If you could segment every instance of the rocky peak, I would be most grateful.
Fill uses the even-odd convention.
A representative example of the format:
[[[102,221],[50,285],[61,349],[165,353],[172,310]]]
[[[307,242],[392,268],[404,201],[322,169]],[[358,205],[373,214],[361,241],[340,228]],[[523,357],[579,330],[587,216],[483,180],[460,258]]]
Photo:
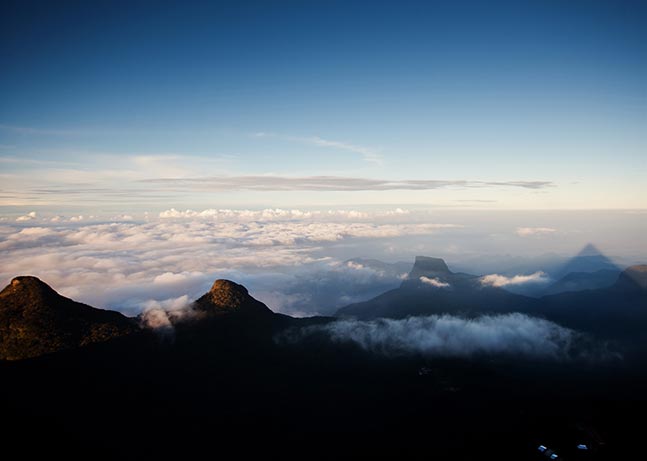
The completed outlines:
[[[1,292],[3,293],[16,295],[20,294],[36,296],[50,296],[58,294],[51,287],[36,277],[32,276],[19,276],[12,279],[11,283]]]
[[[45,283],[33,276],[21,276],[13,279],[9,285],[0,292],[0,360],[14,360],[38,356],[66,349],[74,348],[93,343],[101,342],[136,332],[138,328],[133,321],[116,312],[97,309],[62,296]]]
[[[215,281],[210,290],[195,302],[195,309],[203,313],[208,314],[217,315],[231,313],[254,314],[265,314],[273,312],[268,307],[251,296],[245,287],[229,280],[220,279]]]

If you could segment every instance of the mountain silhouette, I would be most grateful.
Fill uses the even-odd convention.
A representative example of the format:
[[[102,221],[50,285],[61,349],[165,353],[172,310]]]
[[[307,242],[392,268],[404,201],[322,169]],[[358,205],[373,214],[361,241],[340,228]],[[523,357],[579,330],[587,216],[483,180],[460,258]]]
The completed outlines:
[[[548,295],[566,292],[579,291],[609,287],[616,282],[620,274],[620,270],[606,269],[602,269],[594,272],[570,272],[540,292],[541,294]]]
[[[105,341],[136,332],[138,328],[134,321],[117,312],[97,309],[62,296],[45,283],[33,276],[20,276],[13,279],[9,285],[0,292],[0,359],[13,360],[34,357],[62,350]]]
[[[452,273],[443,259],[423,256],[416,256],[414,265],[409,275],[409,279],[418,278],[422,276],[431,277],[435,277],[439,276],[444,277],[452,275]]]
[[[623,360],[596,363],[530,361],[507,356],[489,359],[383,355],[379,350],[366,350],[353,342],[335,340],[323,333],[295,343],[276,341],[277,335],[298,335],[302,328],[329,326],[334,332],[337,322],[329,318],[297,319],[273,313],[242,286],[230,281],[216,281],[211,290],[188,308],[201,312],[201,320],[176,323],[174,341],[160,341],[160,336],[144,332],[90,347],[79,347],[82,341],[70,342],[68,348],[30,360],[0,363],[3,444],[6,451],[16,449],[31,459],[62,455],[67,459],[128,459],[135,457],[160,459],[197,458],[207,452],[301,459],[316,446],[318,456],[333,459],[342,451],[354,458],[418,459],[432,455],[444,459],[490,459],[482,447],[506,447],[497,459],[533,459],[538,444],[547,443],[565,459],[580,459],[576,444],[588,443],[598,460],[630,459],[639,447],[642,430],[633,417],[647,410],[644,394],[647,376],[644,366],[647,344],[635,356],[623,353]],[[419,259],[407,280],[387,300],[385,313],[407,316],[406,302],[420,302],[412,316],[438,312],[472,315],[508,310],[524,310],[551,319],[598,337],[641,338],[645,325],[645,265],[628,268],[612,287],[545,297],[538,300],[512,295],[499,288],[482,287],[478,276],[453,273],[442,260]],[[132,327],[132,321],[116,313],[97,310],[65,298],[37,279],[19,278],[0,294],[2,340],[12,326],[35,335],[26,349],[50,332],[79,332],[94,315]],[[29,310],[26,306],[44,306],[27,315],[32,323],[54,310],[64,318],[85,320],[41,326],[37,334],[29,323],[15,324]],[[587,435],[592,424],[604,437],[602,443]]]
[[[614,290],[620,291],[641,292],[647,290],[647,265],[637,265],[629,267],[622,272],[618,278],[617,282],[613,286]]]
[[[632,341],[647,342],[644,338],[644,332],[647,325],[647,265],[637,265],[625,269],[618,277],[615,283],[609,287],[597,289],[563,293],[541,297],[539,301],[539,313],[556,322],[575,329],[592,333],[600,337],[623,341]]]
[[[440,314],[447,314],[471,316],[487,313],[502,313],[528,310],[534,301],[530,298],[508,292],[500,288],[482,285],[478,276],[469,274],[452,272],[443,259],[423,256],[417,256],[413,268],[400,287],[386,292],[370,300],[349,305],[338,310],[336,315],[340,317],[350,317],[360,319],[373,319],[381,317],[394,318],[403,318],[409,316]]]

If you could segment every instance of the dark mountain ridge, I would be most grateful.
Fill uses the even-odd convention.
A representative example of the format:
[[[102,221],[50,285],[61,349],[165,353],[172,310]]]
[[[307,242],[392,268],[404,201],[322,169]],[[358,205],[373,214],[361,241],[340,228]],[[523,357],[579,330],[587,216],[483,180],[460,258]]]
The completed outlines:
[[[591,289],[606,288],[614,284],[617,280],[621,272],[620,269],[603,269],[592,272],[570,272],[544,289],[539,292],[543,295],[550,295],[568,292],[588,290]]]
[[[22,276],[13,279],[9,285],[0,292],[0,360],[15,360],[39,356],[65,349],[74,348],[100,342],[135,333],[139,330],[136,322],[117,312],[97,309],[62,296],[36,277]]]
[[[585,459],[608,460],[624,459],[638,448],[641,431],[629,416],[645,412],[644,387],[647,380],[643,367],[628,367],[623,363],[546,363],[508,358],[487,360],[413,356],[391,357],[372,353],[350,342],[332,342],[323,337],[296,344],[275,342],[276,334],[288,329],[331,322],[330,318],[297,319],[274,313],[250,296],[245,288],[230,281],[219,281],[191,307],[199,320],[174,322],[174,341],[163,341],[149,330],[81,347],[72,347],[28,360],[0,361],[2,428],[5,450],[19,449],[23,456],[106,459],[190,459],[234,450],[236,454],[293,459],[315,451],[318,456],[336,460],[341,452],[353,458],[418,459],[535,459],[538,444],[547,444],[565,459],[578,459],[577,443],[588,443],[593,454]],[[437,262],[422,260],[414,275],[453,285],[436,287],[418,279],[406,280],[404,291],[424,295],[459,303],[462,284],[468,292],[508,295],[504,290],[479,287],[478,277],[454,273]],[[640,297],[643,269],[635,269],[615,289],[623,292],[622,284],[632,282],[632,293]],[[59,296],[50,287],[43,288],[48,298]],[[56,327],[76,328],[74,323]],[[475,302],[470,294],[465,301]]]
[[[507,292],[503,289],[482,284],[478,276],[469,274],[452,272],[443,259],[423,256],[417,256],[414,265],[406,279],[402,282],[400,287],[389,291],[370,300],[349,305],[338,310],[336,316],[363,319],[372,319],[380,317],[399,318],[422,315],[443,314],[474,316],[489,313],[524,312],[531,308],[534,303],[534,299]]]

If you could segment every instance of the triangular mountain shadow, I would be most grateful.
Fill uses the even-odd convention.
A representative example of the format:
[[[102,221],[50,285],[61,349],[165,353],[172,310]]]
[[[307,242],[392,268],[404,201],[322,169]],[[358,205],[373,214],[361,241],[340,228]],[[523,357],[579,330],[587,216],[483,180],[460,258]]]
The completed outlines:
[[[577,272],[581,272],[590,273],[602,270],[611,270],[621,272],[622,269],[608,257],[601,252],[594,244],[588,242],[578,253],[553,273],[554,278],[560,278],[570,273]]]

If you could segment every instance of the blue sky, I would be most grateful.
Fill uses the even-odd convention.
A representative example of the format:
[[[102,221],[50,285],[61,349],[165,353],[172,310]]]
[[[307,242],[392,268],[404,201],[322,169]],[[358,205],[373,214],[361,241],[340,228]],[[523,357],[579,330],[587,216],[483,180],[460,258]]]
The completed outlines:
[[[644,179],[647,175],[647,8],[644,2],[610,1],[442,2],[39,2],[3,2],[0,18],[0,205],[5,212],[97,208],[118,210],[217,207],[409,205],[509,209],[647,209]]]

